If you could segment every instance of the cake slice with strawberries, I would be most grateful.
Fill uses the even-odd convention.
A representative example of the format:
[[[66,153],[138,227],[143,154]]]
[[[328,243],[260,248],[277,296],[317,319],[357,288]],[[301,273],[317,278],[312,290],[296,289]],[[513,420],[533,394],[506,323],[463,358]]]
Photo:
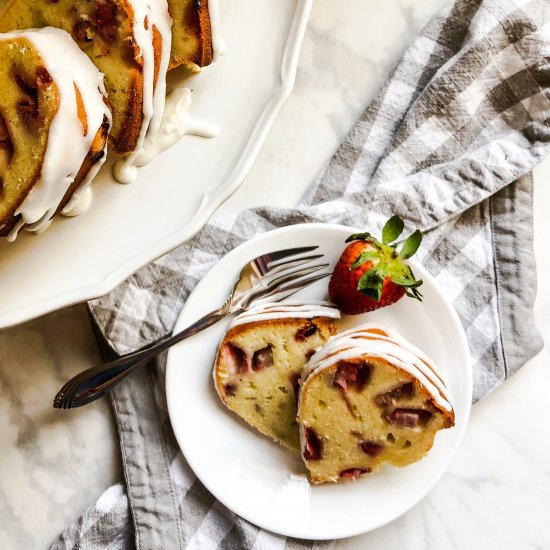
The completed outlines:
[[[334,482],[347,478],[356,478],[373,472],[385,463],[400,467],[416,462],[425,456],[432,446],[437,431],[454,426],[454,413],[443,377],[432,361],[395,331],[381,324],[369,323],[335,336],[311,358],[304,370],[300,391],[298,416],[302,455],[313,483]]]
[[[325,303],[314,304],[278,303],[255,307],[236,317],[231,327],[220,344],[214,368],[214,379],[217,392],[226,406],[259,431],[291,449],[299,450],[299,433],[296,419],[298,383],[305,365],[316,349],[323,345],[336,331],[335,321],[340,315],[336,309]]]

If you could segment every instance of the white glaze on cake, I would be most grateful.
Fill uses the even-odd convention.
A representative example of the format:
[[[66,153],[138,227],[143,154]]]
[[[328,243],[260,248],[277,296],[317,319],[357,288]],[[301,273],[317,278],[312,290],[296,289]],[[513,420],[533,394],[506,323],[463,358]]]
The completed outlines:
[[[113,171],[115,178],[122,183],[131,183],[137,178],[137,168],[149,163],[162,152],[175,144],[185,135],[194,135],[207,138],[215,137],[219,132],[219,127],[214,124],[196,119],[189,114],[190,92],[187,88],[176,89],[166,99],[166,73],[169,65],[171,45],[171,21],[166,0],[150,0],[145,4],[140,0],[130,0],[135,12],[134,32],[143,57],[144,93],[144,103],[143,107],[144,119],[136,150],[125,158],[116,162]],[[211,28],[213,55],[214,61],[227,50],[221,37],[219,5],[217,0],[209,0],[208,6]],[[159,70],[156,89],[153,94],[154,52],[152,44],[152,32],[141,24],[147,18],[147,13],[153,13],[152,20],[162,36],[162,59]]]
[[[324,317],[336,319],[340,318],[340,311],[327,302],[314,302],[306,304],[302,302],[288,302],[264,304],[252,307],[235,318],[230,327],[263,321],[290,318],[307,318]]]
[[[171,92],[166,99],[164,114],[159,130],[145,138],[142,149],[135,161],[135,165],[139,167],[148,163],[161,153],[175,144],[185,135],[194,135],[206,138],[211,138],[217,136],[219,132],[219,127],[212,123],[195,119],[189,112],[191,101],[191,90],[187,88],[180,88]]]
[[[214,62],[227,51],[227,47],[223,39],[221,29],[219,4],[218,0],[208,0],[208,8],[210,21],[213,53],[213,60]]]
[[[446,411],[452,411],[452,406],[449,399],[448,391],[438,368],[423,352],[409,342],[396,331],[382,324],[376,323],[367,323],[339,334],[330,338],[326,344],[310,358],[304,369],[302,377],[302,385],[305,386],[314,376],[338,362],[368,356],[383,359],[417,379],[433,398],[435,403]]]
[[[106,94],[103,82],[103,76],[67,33],[61,30],[47,27],[39,30],[16,31],[0,35],[0,40],[23,38],[29,41],[37,51],[58,89],[60,99],[58,110],[52,121],[49,131],[47,146],[39,179],[16,212],[21,218],[7,237],[10,242],[14,240],[23,225],[27,231],[38,232],[45,230],[70,186],[74,181],[91,147],[97,132],[106,118],[111,123],[111,114],[104,101]],[[75,84],[79,91],[86,114],[88,131],[85,136],[78,114]],[[76,193],[82,192],[97,172],[105,159],[105,153],[102,159],[95,163]]]
[[[164,113],[166,94],[166,74],[169,66],[172,36],[172,21],[169,14],[167,0],[128,0],[134,12],[133,34],[140,51],[142,59],[143,89],[143,121],[135,151],[123,159],[118,160],[114,167],[114,176],[120,183],[131,183],[136,179],[137,175],[136,161],[141,153],[146,135],[152,135],[159,130]],[[155,64],[155,55],[153,43],[153,28],[157,29],[161,37],[161,55],[156,85],[154,84]]]
[[[89,185],[84,189],[77,196],[73,195],[65,207],[61,212],[63,216],[70,217],[75,217],[80,215],[85,212],[90,208],[93,198],[92,188]]]

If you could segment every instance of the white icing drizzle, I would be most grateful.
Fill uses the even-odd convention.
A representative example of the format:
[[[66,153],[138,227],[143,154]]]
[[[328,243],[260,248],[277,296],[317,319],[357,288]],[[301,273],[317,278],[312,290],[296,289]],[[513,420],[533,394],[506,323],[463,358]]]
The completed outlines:
[[[129,154],[126,158],[118,160],[114,167],[114,176],[120,183],[130,183],[135,180],[137,176],[136,161],[140,155],[147,134],[153,135],[160,127],[164,112],[166,93],[166,74],[168,69],[170,58],[172,34],[171,30],[172,22],[168,9],[167,0],[128,0],[134,12],[133,30],[134,38],[139,48],[142,59],[143,91],[143,121],[135,151]],[[154,83],[155,65],[155,55],[153,43],[153,27],[157,29],[162,39],[161,54],[156,87]]]
[[[167,0],[149,0],[150,6],[151,19],[155,28],[157,29],[162,39],[162,43],[161,56],[156,86],[151,89],[153,109],[149,126],[148,131],[153,133],[157,131],[160,127],[164,112],[166,96],[166,76],[170,62],[172,35],[172,20],[169,13]],[[153,53],[152,68],[154,81],[154,51]]]
[[[90,208],[93,198],[92,189],[89,185],[78,194],[78,197],[75,193],[68,202],[64,209],[61,212],[63,216],[72,217],[79,216]]]
[[[446,386],[439,370],[433,362],[420,350],[410,343],[396,331],[378,323],[367,323],[330,338],[324,346],[312,356],[304,369],[302,377],[303,387],[318,373],[332,366],[337,362],[367,356],[382,358],[416,378],[431,395],[437,405],[447,411],[451,411],[452,407]]]
[[[219,4],[218,0],[208,0],[208,8],[210,21],[213,53],[213,60],[214,62],[221,56],[227,52],[227,47],[223,39],[221,31],[220,16]]]
[[[0,40],[23,38],[29,41],[37,51],[58,89],[60,99],[58,110],[50,125],[46,150],[39,179],[16,212],[21,218],[7,237],[8,241],[14,241],[21,227],[25,226],[25,230],[39,233],[46,229],[59,205],[80,169],[97,133],[105,118],[111,123],[111,114],[104,101],[106,94],[102,75],[66,32],[58,29],[48,27],[38,30],[16,31],[0,35]],[[75,84],[80,94],[87,118],[87,134],[83,136],[83,128],[78,115],[78,107],[75,89]],[[105,160],[105,155],[94,165],[81,185],[78,194],[87,186]]]
[[[20,218],[13,227],[10,231],[6,237],[7,242],[14,242],[17,237],[21,228],[22,228],[25,223],[23,219],[21,218]]]
[[[185,135],[195,135],[206,138],[211,138],[217,136],[219,132],[219,127],[212,123],[195,119],[189,112],[191,101],[191,90],[187,88],[180,88],[171,92],[166,99],[163,119],[159,130],[151,135],[147,135],[142,148],[135,161],[135,165],[139,167],[148,163],[161,153],[175,144]]]
[[[305,318],[324,317],[336,319],[340,318],[340,311],[327,302],[315,302],[307,304],[289,301],[290,302],[275,303],[265,304],[252,307],[235,318],[230,327],[262,321],[291,318]]]
[[[115,178],[122,183],[132,183],[137,177],[137,168],[149,163],[162,152],[175,144],[185,135],[196,135],[201,137],[210,138],[217,136],[220,128],[212,123],[195,119],[188,113],[191,100],[190,90],[186,88],[175,89],[166,99],[166,74],[170,60],[171,40],[171,23],[166,0],[149,0],[145,3],[141,0],[130,0],[135,13],[134,30],[136,40],[142,53],[143,62],[144,96],[143,108],[144,118],[136,149],[133,153],[115,163],[113,171]],[[217,0],[208,0],[208,6],[211,28],[213,55],[213,62],[225,53],[227,49],[221,37],[219,5]],[[143,23],[148,14],[152,14],[147,20],[152,22],[162,35],[162,60],[159,70],[156,89],[153,94],[154,62],[154,52],[152,44],[152,27],[145,29]]]

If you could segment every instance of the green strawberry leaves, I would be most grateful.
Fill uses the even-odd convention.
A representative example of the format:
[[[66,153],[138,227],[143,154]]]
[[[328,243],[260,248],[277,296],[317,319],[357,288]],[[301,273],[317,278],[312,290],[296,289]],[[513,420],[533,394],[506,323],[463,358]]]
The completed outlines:
[[[355,240],[363,240],[371,242],[376,241],[376,239],[369,233],[367,232],[363,232],[365,233],[358,233],[350,235],[345,241],[347,243],[351,242]]]
[[[418,229],[408,237],[403,245],[399,254],[403,259],[407,259],[411,257],[415,254],[419,247],[423,238],[423,233]]]
[[[421,280],[416,280],[409,267],[409,273],[404,275],[402,274],[395,274],[391,275],[391,281],[397,285],[409,288],[415,288],[422,285],[423,281]]]
[[[357,240],[361,240],[372,243],[377,249],[383,245],[395,249],[397,245],[393,244],[400,236],[404,229],[404,223],[402,219],[399,215],[394,215],[386,222],[382,230],[382,244],[368,232],[358,233],[350,235],[345,241],[347,243]],[[421,231],[417,229],[406,239],[399,253],[402,259],[407,259],[413,256],[418,249],[423,239],[423,235]],[[372,259],[370,256],[366,257],[361,261],[357,259],[352,268],[354,268]]]
[[[367,242],[372,246],[360,254],[349,268],[351,270],[355,269],[366,263],[370,264],[358,282],[357,290],[375,301],[380,301],[383,292],[384,282],[388,278],[396,285],[403,287],[407,296],[420,300],[422,296],[418,288],[422,284],[422,280],[416,280],[411,268],[403,262],[414,255],[422,242],[423,235],[420,230],[414,231],[405,241],[399,253],[396,249],[397,245],[393,244],[401,235],[404,229],[404,221],[397,215],[393,215],[385,224],[382,231],[382,242],[380,242],[369,233],[365,232],[351,235],[345,242],[360,240]]]
[[[385,266],[380,266],[378,267],[374,267],[365,272],[359,280],[357,289],[365,295],[376,301],[380,301],[381,297],[385,278],[388,274]]]
[[[380,258],[380,254],[378,250],[375,249],[362,252],[352,265],[348,268],[351,270],[356,268],[368,261],[372,262],[374,266],[379,263]]]
[[[403,264],[405,269],[401,272],[395,273],[391,275],[391,281],[395,284],[404,287],[406,295],[412,298],[419,299],[417,300],[422,301],[422,295],[417,288],[423,284],[423,280],[417,280],[414,275],[411,268],[407,265]]]
[[[405,288],[405,293],[408,297],[416,299],[420,301],[422,301],[422,295],[418,290],[417,288]]]
[[[404,223],[399,215],[394,215],[386,222],[383,228],[382,233],[382,244],[389,244],[395,241],[402,233],[404,229]]]

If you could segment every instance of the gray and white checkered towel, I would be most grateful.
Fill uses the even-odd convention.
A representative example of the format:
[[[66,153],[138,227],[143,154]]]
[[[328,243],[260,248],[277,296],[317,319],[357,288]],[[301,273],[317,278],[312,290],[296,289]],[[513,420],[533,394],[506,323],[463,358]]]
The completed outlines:
[[[413,227],[419,227],[426,233],[420,259],[453,301],[468,337],[474,372],[474,396],[476,400],[498,385],[541,349],[542,341],[534,325],[532,310],[536,284],[532,244],[532,169],[550,148],[550,5],[547,0],[458,0],[432,20],[412,44],[386,86],[361,117],[324,172],[295,209],[257,208],[232,217],[215,218],[185,245],[145,267],[109,295],[90,303],[91,314],[108,345],[119,354],[133,350],[171,331],[186,297],[211,266],[236,245],[272,228],[303,222],[322,221],[376,229],[391,215],[398,213]],[[239,549],[326,548],[332,544],[292,540],[270,534],[240,519],[214,499],[190,471],[175,442],[167,416],[163,387],[164,357],[155,364],[137,374],[115,391],[112,401],[120,435],[126,483],[108,489],[94,506],[54,542],[52,548],[110,549],[127,548],[149,549],[206,548]]]

